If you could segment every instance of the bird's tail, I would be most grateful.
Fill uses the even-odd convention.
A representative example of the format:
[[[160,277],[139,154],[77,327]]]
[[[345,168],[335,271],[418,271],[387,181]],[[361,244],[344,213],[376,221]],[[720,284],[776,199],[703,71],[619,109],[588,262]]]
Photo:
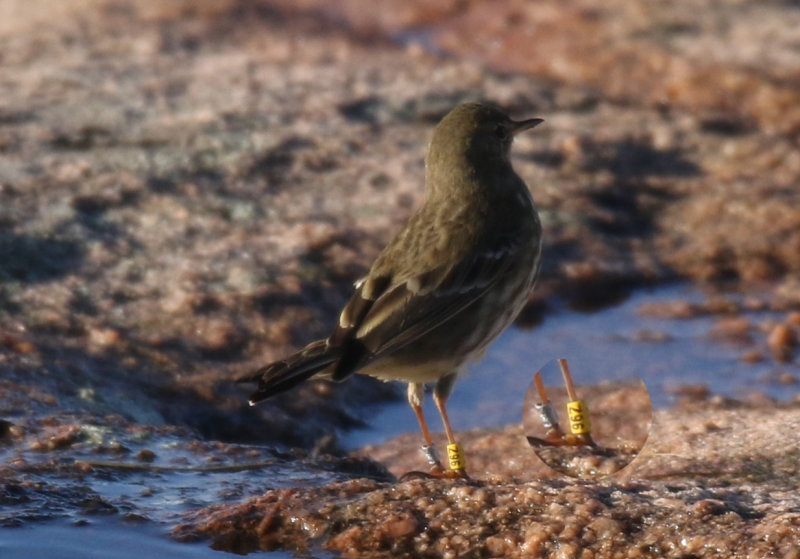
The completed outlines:
[[[301,350],[286,358],[263,367],[254,372],[246,374],[235,381],[241,383],[258,382],[257,390],[250,395],[249,400],[251,406],[263,400],[284,392],[305,381],[338,360],[341,349],[329,347],[326,340],[320,340],[310,344]]]

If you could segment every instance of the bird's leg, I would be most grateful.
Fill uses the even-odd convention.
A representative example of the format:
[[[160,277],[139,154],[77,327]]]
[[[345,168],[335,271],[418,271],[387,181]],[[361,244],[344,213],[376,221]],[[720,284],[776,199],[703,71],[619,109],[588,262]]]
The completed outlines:
[[[425,419],[422,404],[424,396],[424,385],[420,383],[409,383],[408,388],[408,401],[418,420],[423,436],[425,443],[422,447],[422,450],[425,455],[434,475],[440,474],[445,471],[441,464]]]
[[[465,468],[465,463],[461,447],[456,441],[450,423],[446,408],[446,401],[450,394],[457,375],[454,373],[443,377],[436,383],[433,394],[434,401],[441,416],[448,441],[447,449],[448,453],[448,462],[451,468],[446,472],[446,477],[460,477],[464,478],[468,477]]]

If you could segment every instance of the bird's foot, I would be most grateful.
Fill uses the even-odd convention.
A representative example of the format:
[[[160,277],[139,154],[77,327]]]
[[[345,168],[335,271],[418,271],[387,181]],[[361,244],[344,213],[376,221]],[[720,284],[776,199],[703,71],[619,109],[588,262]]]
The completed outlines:
[[[429,472],[417,471],[408,472],[400,477],[400,481],[404,481],[416,479],[469,479],[464,468],[449,469],[445,469],[442,464],[435,446],[431,445],[423,445],[421,449],[426,458],[431,469]]]
[[[430,472],[416,471],[410,471],[399,478],[401,482],[420,479],[470,479],[468,475],[464,469],[453,470],[440,467],[438,468],[432,468]]]
[[[470,479],[465,469],[447,469],[442,472],[438,475],[438,479],[463,479],[467,480]]]

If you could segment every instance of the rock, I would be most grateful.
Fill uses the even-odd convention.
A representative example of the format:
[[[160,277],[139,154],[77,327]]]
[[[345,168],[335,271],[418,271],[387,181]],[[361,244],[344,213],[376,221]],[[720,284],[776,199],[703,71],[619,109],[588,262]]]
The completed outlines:
[[[784,324],[778,324],[772,328],[768,335],[767,342],[768,346],[776,358],[782,361],[786,361],[790,359],[793,351],[798,343],[798,339],[796,331],[791,327]]]

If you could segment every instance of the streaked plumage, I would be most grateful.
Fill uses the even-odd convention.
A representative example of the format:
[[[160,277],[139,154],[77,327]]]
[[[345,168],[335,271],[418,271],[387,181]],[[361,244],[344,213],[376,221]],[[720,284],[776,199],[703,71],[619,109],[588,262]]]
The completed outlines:
[[[427,443],[431,445],[420,406],[422,383],[438,381],[434,394],[443,416],[449,440],[453,437],[443,408],[454,379],[465,363],[481,355],[488,345],[512,322],[527,300],[538,273],[541,247],[541,225],[528,189],[512,168],[508,158],[513,134],[539,124],[539,118],[515,123],[497,109],[475,102],[458,105],[436,126],[426,160],[427,201],[377,258],[368,275],[355,283],[355,292],[340,315],[338,324],[328,339],[315,342],[288,358],[269,365],[240,380],[258,382],[258,388],[250,397],[251,404],[282,392],[311,377],[340,381],[357,372],[383,379],[409,381],[409,400],[419,420]]]

